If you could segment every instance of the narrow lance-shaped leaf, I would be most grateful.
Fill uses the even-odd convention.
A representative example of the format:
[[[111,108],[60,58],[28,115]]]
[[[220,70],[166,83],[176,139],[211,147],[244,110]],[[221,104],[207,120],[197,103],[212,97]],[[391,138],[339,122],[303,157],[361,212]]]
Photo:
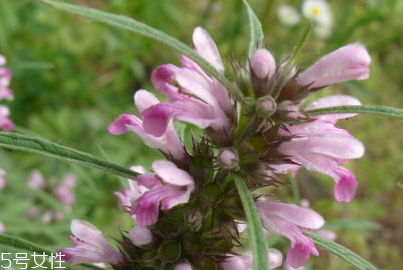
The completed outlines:
[[[10,247],[10,249],[23,251],[33,253],[40,255],[45,254],[48,256],[55,256],[56,252],[51,250],[47,248],[18,237],[16,237],[4,234],[0,234],[0,243],[1,245],[6,247]],[[64,269],[89,270],[103,270],[105,269],[94,265],[85,264],[81,264],[73,267],[69,267],[69,268],[64,267]]]
[[[258,48],[262,48],[264,44],[264,36],[261,23],[251,7],[247,1],[248,0],[243,0],[244,5],[246,6],[249,20],[249,24],[250,38],[248,53],[249,58],[251,58]]]
[[[293,52],[290,63],[294,63],[302,50],[311,32],[312,27],[312,23],[310,23],[305,29]]]
[[[109,173],[127,178],[134,179],[138,174],[131,170],[101,159],[95,157],[87,153],[83,152],[57,144],[44,139],[10,132],[0,132],[0,147],[17,150],[36,153],[60,160],[98,169]]]
[[[109,13],[95,9],[48,0],[39,0],[57,8],[81,15],[85,17],[111,25],[128,30],[135,33],[148,37],[168,46],[189,57],[199,64],[210,75],[218,79],[233,95],[238,101],[243,101],[243,93],[221,73],[214,68],[211,64],[185,44],[173,37],[163,32],[148,25],[125,16]]]
[[[239,176],[235,174],[234,178],[237,189],[240,196],[247,219],[248,223],[248,227],[253,250],[253,254],[254,270],[269,270],[269,262],[268,247],[261,220],[257,211],[255,203],[251,195],[249,190],[245,184],[244,180]]]
[[[330,240],[328,240],[315,234],[311,233],[304,233],[308,236],[312,238],[314,242],[350,263],[359,269],[364,270],[378,270],[377,268],[370,263],[365,260],[352,251]]]
[[[322,108],[304,111],[307,116],[314,115],[333,114],[344,113],[362,113],[373,114],[384,115],[394,117],[403,118],[403,109],[400,109],[386,106],[366,105],[359,106],[342,106]]]

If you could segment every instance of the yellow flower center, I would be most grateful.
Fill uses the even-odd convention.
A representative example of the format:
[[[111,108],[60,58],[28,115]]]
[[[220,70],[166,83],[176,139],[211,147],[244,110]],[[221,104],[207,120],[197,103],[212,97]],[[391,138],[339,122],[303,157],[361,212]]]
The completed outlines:
[[[322,13],[322,9],[321,11],[320,7],[316,6],[313,6],[311,10],[313,15],[316,16],[320,16]]]

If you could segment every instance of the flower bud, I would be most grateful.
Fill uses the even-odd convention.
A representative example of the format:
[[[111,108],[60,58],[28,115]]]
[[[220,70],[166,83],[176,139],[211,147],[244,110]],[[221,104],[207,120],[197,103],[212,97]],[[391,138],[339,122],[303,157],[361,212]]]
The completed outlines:
[[[179,259],[179,258],[181,254],[181,245],[176,241],[167,241],[163,243],[162,243],[159,249],[159,252],[162,259],[167,262],[173,262]]]
[[[275,113],[277,109],[277,105],[275,101],[272,96],[266,96],[259,98],[256,103],[256,108],[255,108],[257,115],[264,118],[268,118],[269,117]]]
[[[28,180],[28,185],[29,187],[39,189],[43,189],[46,185],[45,181],[42,174],[38,171],[34,171],[31,175],[29,179]]]
[[[192,270],[192,268],[190,264],[185,262],[184,263],[180,263],[175,266],[174,269],[175,270]]]
[[[239,163],[239,159],[238,154],[236,150],[231,148],[226,148],[228,149],[223,149],[220,153],[218,157],[218,161],[222,166],[225,169],[232,169],[236,167]]]
[[[144,246],[149,244],[152,243],[153,237],[153,236],[150,230],[146,228],[138,226],[136,227],[134,227],[129,233],[129,238],[134,245],[139,246]]]
[[[39,210],[34,206],[33,206],[29,208],[27,212],[27,217],[30,219],[34,219],[39,214]]]
[[[280,103],[279,102],[277,113],[278,111],[278,115],[282,121],[292,121],[298,119],[300,115],[299,108],[296,104],[291,101],[284,101]]]
[[[275,61],[271,53],[266,49],[258,49],[255,53],[250,60],[250,65],[253,72],[256,76],[258,78],[263,80],[271,76],[275,73],[276,67]]]

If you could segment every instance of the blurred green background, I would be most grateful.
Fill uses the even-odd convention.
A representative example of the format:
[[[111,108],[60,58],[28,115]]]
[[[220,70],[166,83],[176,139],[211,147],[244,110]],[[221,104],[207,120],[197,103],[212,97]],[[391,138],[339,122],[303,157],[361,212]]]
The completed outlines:
[[[137,164],[149,166],[154,159],[160,156],[158,152],[145,147],[135,134],[129,133],[118,137],[107,133],[107,126],[121,113],[135,113],[133,94],[138,89],[152,90],[149,77],[154,67],[169,62],[178,64],[178,55],[172,50],[145,38],[54,9],[34,0],[0,0],[0,53],[6,56],[14,77],[11,87],[15,92],[15,100],[8,103],[18,132],[37,134],[51,140],[95,155],[127,167]],[[401,120],[369,115],[363,115],[339,124],[349,130],[366,145],[365,157],[349,164],[360,183],[356,199],[347,205],[333,201],[331,189],[333,184],[327,177],[312,173],[303,173],[299,175],[300,184],[302,196],[309,199],[313,207],[328,220],[328,227],[337,232],[339,242],[355,251],[382,269],[399,270],[403,261],[403,164],[403,132]],[[0,219],[5,225],[8,234],[20,236],[55,249],[68,245],[69,223],[72,218],[84,219],[103,229],[109,236],[118,236],[118,229],[129,230],[133,224],[129,217],[118,210],[114,191],[122,189],[126,184],[124,180],[96,171],[62,163],[39,156],[0,149],[0,167],[6,170],[7,187],[0,191]],[[346,44],[359,41],[367,46],[372,58],[370,80],[344,83],[327,88],[319,94],[342,93],[357,96],[363,103],[403,107],[403,0],[339,0],[329,2],[335,20],[330,38],[324,39],[311,35],[304,50],[318,53],[306,65],[326,53]],[[192,29],[200,25],[209,31],[217,43],[224,60],[229,67],[229,58],[245,60],[249,36],[246,12],[241,1],[207,0],[193,1],[175,0],[71,0],[66,2],[85,5],[129,16],[158,28],[190,45]],[[29,220],[26,216],[26,211],[33,201],[31,192],[25,184],[33,169],[38,169],[49,179],[55,177],[59,179],[71,172],[77,176],[78,184],[76,188],[77,204],[64,221],[43,226],[40,218]],[[290,27],[280,24],[277,14],[278,5],[287,3],[300,9],[301,1],[250,0],[263,25],[266,45],[280,61],[292,50],[307,23],[304,19],[298,25]],[[346,263],[322,250],[321,257],[313,259],[312,269],[325,270],[354,269]],[[44,198],[36,199],[44,207],[55,207],[53,201]],[[291,190],[283,188],[282,193],[289,194]]]

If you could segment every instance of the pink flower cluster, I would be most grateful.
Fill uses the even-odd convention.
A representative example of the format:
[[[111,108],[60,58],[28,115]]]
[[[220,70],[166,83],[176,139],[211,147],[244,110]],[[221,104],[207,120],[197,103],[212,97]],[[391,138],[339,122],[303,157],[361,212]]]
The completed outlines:
[[[207,75],[200,66],[186,56],[181,56],[181,68],[170,64],[159,66],[152,74],[151,80],[155,88],[169,100],[161,103],[153,94],[145,90],[138,90],[133,98],[141,116],[121,114],[108,128],[116,136],[132,130],[149,146],[160,150],[168,159],[156,161],[152,164],[152,173],[139,165],[131,168],[140,174],[135,180],[129,180],[131,188],[115,193],[119,200],[119,207],[132,216],[138,225],[129,232],[129,238],[133,245],[141,247],[151,245],[155,239],[152,226],[157,225],[162,212],[190,202],[200,194],[199,175],[192,173],[192,154],[184,146],[175,130],[174,121],[184,121],[203,129],[219,150],[213,158],[219,165],[222,172],[248,168],[243,158],[255,150],[247,142],[235,145],[237,111],[236,106],[227,90],[218,80]],[[364,153],[364,146],[348,132],[335,126],[338,119],[352,118],[355,114],[334,114],[306,117],[304,110],[346,105],[360,105],[360,101],[350,96],[338,95],[321,98],[306,107],[301,106],[307,96],[328,85],[354,79],[366,79],[369,75],[369,65],[371,60],[365,48],[359,44],[352,44],[343,47],[325,56],[303,72],[298,72],[295,68],[289,69],[288,63],[276,64],[274,58],[268,50],[259,48],[250,60],[252,83],[263,97],[256,107],[260,115],[267,110],[267,118],[273,117],[276,121],[262,121],[259,129],[275,131],[275,140],[266,142],[268,149],[257,162],[264,162],[264,171],[257,174],[278,178],[282,174],[289,172],[295,173],[302,168],[323,173],[332,177],[335,182],[334,195],[337,201],[349,202],[353,199],[357,186],[356,178],[347,168],[341,165],[351,159],[360,158]],[[321,229],[325,221],[319,214],[310,209],[291,204],[276,202],[264,198],[256,200],[257,209],[268,232],[285,236],[292,243],[285,262],[289,267],[298,268],[303,267],[311,255],[320,255],[312,239],[303,233]],[[103,233],[88,223],[73,220],[72,231],[75,236],[71,239],[75,247],[62,249],[71,264],[86,262],[108,262],[113,265],[121,263],[123,258],[104,238]],[[224,72],[224,65],[213,40],[204,29],[197,27],[193,34],[194,50],[220,72]],[[240,270],[253,269],[252,253],[240,255],[222,254],[225,259],[220,263],[223,269]],[[270,249],[270,268],[279,267],[282,263],[282,255],[278,250]],[[270,92],[279,81],[287,83],[282,92],[272,96]],[[189,263],[181,262],[175,266],[175,270],[193,269]],[[271,127],[277,120],[281,122],[275,130]],[[249,159],[254,160],[261,153],[257,151]],[[254,129],[249,136],[256,136]]]
[[[12,77],[10,70],[4,66],[6,63],[6,59],[4,56],[0,55],[0,100],[13,100],[14,96],[14,93],[9,87]],[[0,130],[6,131],[10,131],[14,128],[14,124],[10,119],[10,112],[8,107],[3,105],[0,105]]]
[[[56,197],[61,204],[65,207],[67,211],[71,211],[71,207],[75,204],[75,199],[74,188],[76,184],[76,179],[73,174],[69,174],[52,189],[46,182],[44,177],[41,172],[37,171],[33,171],[30,177],[27,182],[28,186],[33,189],[41,189],[46,192],[51,194]],[[52,221],[60,221],[64,219],[63,214],[54,210],[45,210],[42,215],[42,222],[46,224]],[[28,210],[27,215],[30,219],[37,217],[41,211],[36,205],[32,205]]]

